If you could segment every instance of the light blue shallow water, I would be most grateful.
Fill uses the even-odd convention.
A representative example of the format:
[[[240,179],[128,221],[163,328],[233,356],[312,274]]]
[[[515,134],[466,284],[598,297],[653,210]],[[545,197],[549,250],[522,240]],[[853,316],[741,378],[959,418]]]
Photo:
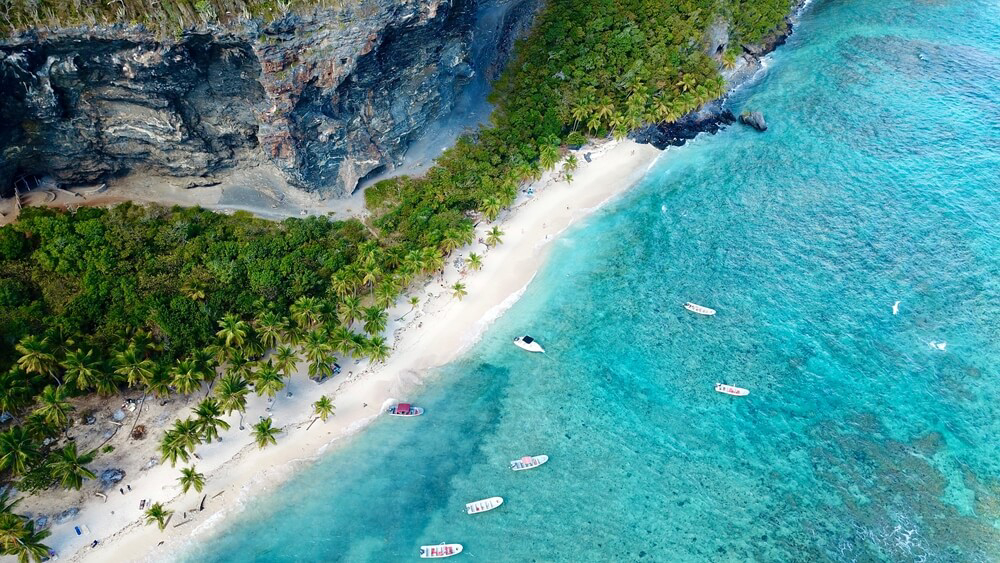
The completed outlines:
[[[762,79],[732,99],[734,109],[763,109],[772,128],[763,135],[738,126],[674,151],[630,194],[560,241],[551,261],[519,302],[466,358],[450,366],[416,398],[429,412],[414,421],[383,420],[239,516],[216,537],[185,557],[192,561],[414,561],[421,543],[463,542],[462,559],[485,561],[1000,561],[1000,408],[996,399],[1000,360],[1000,9],[994,0],[818,0]],[[548,356],[528,356],[509,345],[512,336],[529,330],[547,346]],[[462,512],[463,503],[495,494],[508,500],[500,509],[471,518]],[[551,462],[535,471],[511,473],[506,462],[526,453],[548,453]],[[718,379],[752,389],[748,398],[732,399],[711,390]],[[718,308],[714,318],[696,317],[679,306],[689,300]],[[948,341],[946,352],[930,348],[929,341]],[[898,317],[890,312],[894,300],[902,301]]]

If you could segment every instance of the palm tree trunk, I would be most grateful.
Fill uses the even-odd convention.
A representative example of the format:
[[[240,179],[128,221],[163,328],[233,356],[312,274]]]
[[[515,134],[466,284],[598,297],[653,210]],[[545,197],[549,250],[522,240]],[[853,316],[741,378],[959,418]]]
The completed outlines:
[[[132,427],[129,433],[129,439],[132,439],[133,432],[141,415],[141,411],[148,393],[148,386],[144,391],[144,393],[140,401],[139,406],[137,410],[137,415]]]

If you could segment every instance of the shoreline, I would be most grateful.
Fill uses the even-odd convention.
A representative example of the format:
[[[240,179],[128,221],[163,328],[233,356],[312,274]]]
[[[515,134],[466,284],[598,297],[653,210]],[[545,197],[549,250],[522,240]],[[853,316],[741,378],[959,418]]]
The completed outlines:
[[[434,276],[408,295],[420,296],[420,304],[413,310],[403,301],[390,308],[387,331],[394,350],[385,364],[372,367],[366,361],[340,360],[344,372],[320,386],[307,379],[304,364],[300,364],[284,392],[271,402],[258,397],[249,398],[242,431],[238,413],[226,418],[232,428],[222,433],[222,441],[199,446],[191,464],[159,464],[131,479],[128,494],[86,498],[75,518],[52,526],[48,545],[67,561],[123,561],[122,554],[143,554],[128,561],[161,560],[183,553],[185,545],[212,532],[228,516],[240,512],[249,500],[275,489],[295,474],[300,465],[310,463],[368,425],[392,402],[404,400],[425,381],[431,371],[463,355],[493,322],[518,301],[548,257],[549,246],[560,234],[636,185],[664,151],[627,140],[590,144],[577,151],[579,165],[570,184],[554,170],[521,190],[515,203],[492,224],[479,223],[476,236],[484,238],[487,228],[497,224],[505,233],[502,243],[484,252],[485,245],[477,242],[452,252],[442,276]],[[282,432],[275,445],[259,451],[252,440],[249,425],[268,412]],[[145,525],[139,499],[162,503],[175,512],[164,531]],[[177,479],[181,467],[194,464],[207,477],[204,491],[181,494]],[[325,394],[333,400],[337,413],[327,422],[311,423],[311,403]],[[462,273],[457,258],[471,252],[485,255],[481,271]],[[449,287],[460,279],[469,293],[461,302],[453,298]],[[85,536],[75,534],[74,525],[90,531]],[[32,497],[27,497],[23,506],[30,509]],[[95,549],[89,547],[94,538],[100,541]],[[590,152],[592,163],[581,157]],[[442,347],[444,341],[458,344]],[[158,434],[146,439],[159,441]]]

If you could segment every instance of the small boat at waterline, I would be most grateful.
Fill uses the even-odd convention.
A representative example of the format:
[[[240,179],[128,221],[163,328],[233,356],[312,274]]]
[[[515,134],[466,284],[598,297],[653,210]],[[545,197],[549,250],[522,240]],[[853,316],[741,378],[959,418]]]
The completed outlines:
[[[716,310],[711,308],[696,304],[691,302],[688,302],[683,305],[685,309],[694,313],[709,316],[716,314]]]
[[[466,504],[466,508],[467,514],[476,514],[492,510],[502,505],[504,501],[502,497],[493,497],[476,501]]]
[[[510,468],[515,471],[520,471],[535,468],[547,462],[549,458],[547,455],[540,455],[536,456],[525,456],[520,459],[511,461],[510,464]]]
[[[419,416],[423,414],[424,409],[419,407],[415,407],[407,403],[399,403],[388,408],[385,412],[392,416],[408,417]]]
[[[526,336],[514,338],[514,344],[520,348],[530,352],[544,353],[544,350],[539,343],[530,336],[524,335]]]
[[[734,396],[745,396],[749,394],[749,390],[742,388],[730,385],[720,383],[716,383],[715,388],[717,392],[726,394]]]
[[[450,544],[442,543],[438,545],[421,546],[420,551],[420,558],[441,558],[450,557],[458,554],[463,551],[463,546],[460,544]]]

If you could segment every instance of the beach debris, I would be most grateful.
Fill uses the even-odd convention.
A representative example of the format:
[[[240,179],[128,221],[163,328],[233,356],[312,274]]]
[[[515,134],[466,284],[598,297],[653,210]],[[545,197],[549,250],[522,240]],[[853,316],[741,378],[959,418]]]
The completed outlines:
[[[892,309],[893,315],[898,315],[899,305],[902,302],[898,300],[892,305]]]
[[[49,523],[49,517],[45,515],[40,515],[35,521],[35,530],[41,530],[47,528]]]
[[[136,440],[140,440],[146,437],[147,430],[145,425],[138,425],[131,431],[131,438]]]
[[[111,419],[116,422],[122,422],[126,417],[125,413],[122,409],[118,409],[111,414]]]
[[[150,458],[148,462],[140,469],[143,470],[147,470],[158,465],[159,465],[160,461],[156,458]]]
[[[101,471],[99,478],[103,489],[109,488],[114,484],[118,483],[123,480],[126,475],[124,470],[117,468],[111,468]]]
[[[96,416],[92,413],[87,413],[83,418],[83,424],[86,425],[91,425],[96,424],[97,420]]]

